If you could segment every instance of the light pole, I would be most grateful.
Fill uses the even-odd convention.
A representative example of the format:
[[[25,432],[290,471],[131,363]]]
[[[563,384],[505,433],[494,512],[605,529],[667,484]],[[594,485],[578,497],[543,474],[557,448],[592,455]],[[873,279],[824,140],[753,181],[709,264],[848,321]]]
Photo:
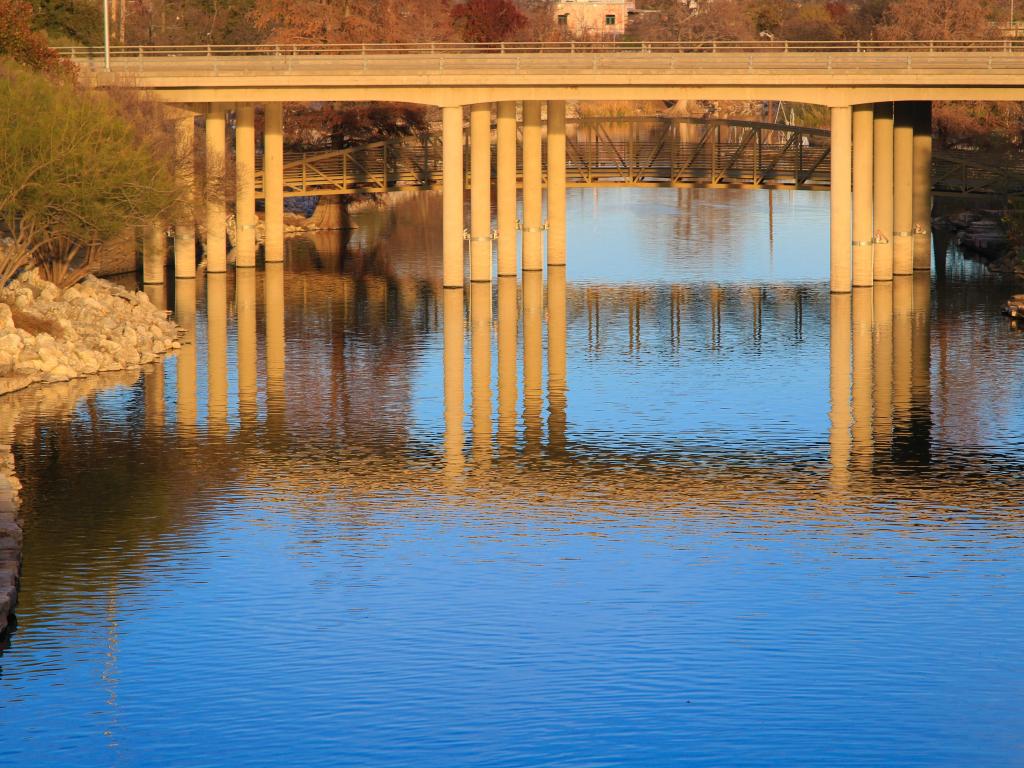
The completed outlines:
[[[110,71],[110,45],[109,22],[109,0],[104,0],[103,4],[104,24],[104,62],[106,71]]]

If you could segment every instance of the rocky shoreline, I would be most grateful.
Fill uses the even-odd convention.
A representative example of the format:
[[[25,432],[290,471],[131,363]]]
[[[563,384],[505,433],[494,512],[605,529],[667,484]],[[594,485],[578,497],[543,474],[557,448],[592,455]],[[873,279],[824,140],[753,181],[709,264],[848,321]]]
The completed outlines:
[[[109,371],[127,371],[159,360],[166,352],[181,347],[179,327],[142,292],[134,292],[92,276],[66,290],[46,281],[35,270],[23,273],[0,290],[0,397],[40,382],[51,385]],[[15,417],[7,408],[0,408],[0,567],[0,637],[4,636],[16,602],[21,570],[22,527],[20,513],[20,484],[15,472],[15,461],[10,443]],[[31,399],[37,402],[46,398],[36,396]]]
[[[982,261],[991,272],[1003,274],[1013,274],[1024,277],[1024,262],[1017,251],[1013,248],[1001,210],[969,210],[950,215],[938,221],[937,224],[951,229],[954,240],[967,256]]]

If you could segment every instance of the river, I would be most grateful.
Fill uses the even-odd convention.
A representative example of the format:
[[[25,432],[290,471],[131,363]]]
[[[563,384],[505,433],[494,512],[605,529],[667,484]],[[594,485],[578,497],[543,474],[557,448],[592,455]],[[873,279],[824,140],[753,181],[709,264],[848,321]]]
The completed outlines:
[[[828,294],[828,196],[821,193],[580,189],[569,191],[568,271],[446,292],[440,288],[439,199],[427,193],[359,216],[360,229],[291,242],[286,265],[148,290],[188,327],[195,342],[150,370],[10,395],[0,401],[24,493],[24,575],[16,629],[0,659],[0,719],[7,766],[389,766],[680,765],[1007,766],[1024,762],[1024,504],[1024,338],[997,311],[1014,288],[951,250],[938,269],[836,299]]]

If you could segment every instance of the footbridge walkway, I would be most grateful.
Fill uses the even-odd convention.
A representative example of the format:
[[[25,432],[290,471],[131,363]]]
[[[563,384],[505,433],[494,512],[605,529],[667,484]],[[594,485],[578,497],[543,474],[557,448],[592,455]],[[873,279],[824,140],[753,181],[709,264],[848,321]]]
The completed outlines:
[[[643,187],[828,190],[830,183],[830,133],[826,130],[774,123],[694,117],[603,117],[568,120],[566,147],[566,183],[568,187],[624,186]],[[440,188],[444,179],[442,142],[438,132],[424,133],[330,151],[285,154],[283,167],[284,197],[339,195]],[[1024,166],[999,165],[979,159],[974,152],[934,152],[932,164],[932,182],[935,195],[1024,196]],[[264,176],[260,162],[256,177],[256,197],[264,198]],[[522,186],[523,165],[521,152],[517,154],[517,186]],[[464,188],[471,188],[470,175],[463,173]],[[462,168],[469,168],[468,147]],[[492,156],[492,178],[496,178],[496,164]]]

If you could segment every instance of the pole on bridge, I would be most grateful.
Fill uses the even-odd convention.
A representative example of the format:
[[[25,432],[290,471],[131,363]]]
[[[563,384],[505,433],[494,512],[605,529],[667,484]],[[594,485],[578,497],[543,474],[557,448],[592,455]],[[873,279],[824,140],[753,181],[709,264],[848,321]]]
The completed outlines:
[[[194,152],[195,130],[195,114],[187,109],[181,113],[175,123],[176,153],[175,164],[177,181],[183,192],[183,200],[176,217],[174,232],[175,278],[194,278],[196,274],[196,262],[194,204],[195,163]]]
[[[462,288],[464,281],[464,187],[463,154],[464,150],[463,107],[442,107],[443,193],[443,287],[448,288]]]
[[[255,109],[253,104],[239,104],[236,108],[236,205],[235,268],[249,268],[255,266],[256,239],[255,188]]]
[[[517,272],[517,234],[516,230],[517,176],[517,153],[516,102],[503,101],[497,104],[497,180],[498,276],[515,276]]]
[[[907,102],[897,102],[894,106],[893,159],[893,275],[910,275],[913,271],[913,200],[914,178],[913,155],[913,106]]]
[[[893,176],[894,171],[893,158],[893,102],[875,104],[874,116],[874,281],[891,281],[893,274],[893,203],[894,199]]]
[[[208,273],[222,273],[226,271],[226,215],[224,193],[225,159],[225,112],[224,105],[215,103],[208,106],[205,128],[206,162],[206,184],[205,199],[207,236],[206,241],[206,268]]]
[[[932,102],[919,102],[914,105],[913,140],[913,163],[914,179],[913,212],[914,225],[913,266],[914,270],[930,270],[932,253],[931,234],[932,185],[931,176],[932,150]]]
[[[830,153],[831,173],[830,196],[830,286],[832,293],[850,293],[852,280],[851,263],[852,153],[852,111],[850,107],[832,107],[831,112],[831,146]]]
[[[478,102],[470,107],[470,198],[471,202],[470,249],[470,281],[475,282],[487,282],[491,280],[493,268],[492,264],[491,215],[490,201],[491,197],[491,137],[490,124],[491,104]]]
[[[542,148],[541,101],[524,101],[523,107],[523,240],[522,271],[538,271],[543,269],[542,256],[543,247]]]
[[[566,259],[566,106],[564,101],[548,101],[547,159],[548,183],[547,187],[548,249],[547,266],[565,266]]]
[[[852,117],[853,141],[853,239],[852,246],[853,268],[852,283],[854,287],[873,285],[873,169],[874,165],[873,150],[874,110],[872,104],[854,105]]]
[[[284,211],[283,136],[283,104],[279,102],[270,102],[265,105],[264,120],[264,181],[265,227],[264,258],[269,263],[284,261],[284,228],[283,215]]]

